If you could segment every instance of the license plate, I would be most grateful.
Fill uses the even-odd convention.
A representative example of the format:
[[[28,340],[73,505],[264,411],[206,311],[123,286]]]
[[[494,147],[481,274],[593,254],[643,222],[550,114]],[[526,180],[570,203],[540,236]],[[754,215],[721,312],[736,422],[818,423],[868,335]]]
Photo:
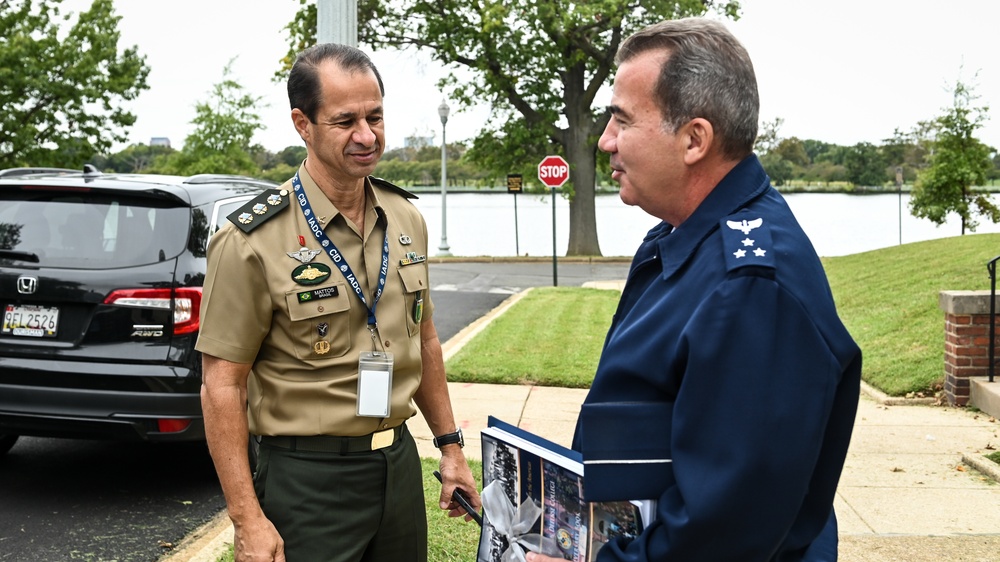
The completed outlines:
[[[58,308],[29,305],[16,306],[8,304],[5,309],[2,330],[2,334],[7,335],[44,338],[55,337],[57,333],[59,314]]]

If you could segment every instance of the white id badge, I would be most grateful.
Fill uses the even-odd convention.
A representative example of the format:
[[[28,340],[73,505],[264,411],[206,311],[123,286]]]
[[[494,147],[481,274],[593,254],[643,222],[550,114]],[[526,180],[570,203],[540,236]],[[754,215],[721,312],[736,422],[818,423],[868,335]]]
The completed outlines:
[[[392,373],[393,357],[391,353],[385,352],[361,352],[359,362],[358,396],[357,411],[358,416],[387,418],[390,413],[392,382]]]

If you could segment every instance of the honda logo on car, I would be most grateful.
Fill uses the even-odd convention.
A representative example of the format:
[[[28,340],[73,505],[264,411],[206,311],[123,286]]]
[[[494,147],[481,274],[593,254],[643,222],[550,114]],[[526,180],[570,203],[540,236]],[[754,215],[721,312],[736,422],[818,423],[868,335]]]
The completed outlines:
[[[540,181],[549,188],[557,188],[562,186],[569,178],[569,165],[560,155],[548,155],[540,163],[538,167],[538,176]]]
[[[27,295],[34,294],[37,289],[38,279],[32,276],[22,276],[17,279],[17,289],[20,294],[25,294]]]

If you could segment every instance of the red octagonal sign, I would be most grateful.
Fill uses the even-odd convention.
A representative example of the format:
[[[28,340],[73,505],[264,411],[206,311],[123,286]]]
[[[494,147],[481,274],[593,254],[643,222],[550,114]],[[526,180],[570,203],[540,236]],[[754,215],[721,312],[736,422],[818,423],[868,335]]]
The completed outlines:
[[[539,180],[549,188],[560,188],[569,178],[569,165],[560,155],[548,155],[540,163],[538,167],[538,174]]]

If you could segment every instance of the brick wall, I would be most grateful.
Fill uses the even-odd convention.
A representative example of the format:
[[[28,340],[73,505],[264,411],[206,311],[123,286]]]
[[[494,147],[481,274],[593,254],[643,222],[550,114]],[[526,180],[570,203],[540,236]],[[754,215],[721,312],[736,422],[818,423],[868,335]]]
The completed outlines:
[[[944,363],[945,377],[944,390],[949,404],[963,406],[968,405],[970,394],[970,378],[989,375],[990,291],[941,291],[938,304],[945,314],[945,352]],[[994,308],[1000,315],[1000,298]],[[1000,322],[995,331],[995,337],[1000,335]],[[995,355],[1000,356],[1000,346],[996,346]]]

